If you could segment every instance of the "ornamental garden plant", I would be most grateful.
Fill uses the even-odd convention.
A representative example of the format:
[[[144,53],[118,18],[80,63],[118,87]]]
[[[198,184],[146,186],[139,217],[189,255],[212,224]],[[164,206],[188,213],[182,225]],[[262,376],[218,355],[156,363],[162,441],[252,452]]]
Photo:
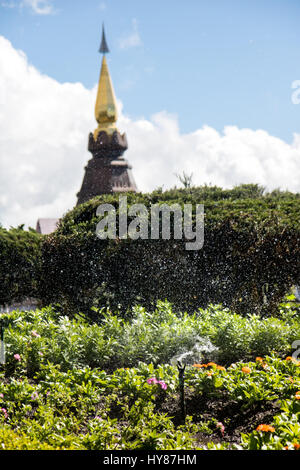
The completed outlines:
[[[173,450],[177,449],[298,450],[300,442],[300,361],[293,357],[290,344],[299,334],[299,308],[291,297],[280,306],[277,318],[258,319],[254,322],[219,306],[197,311],[191,316],[175,312],[169,303],[160,301],[152,314],[140,306],[135,308],[128,319],[123,319],[108,310],[102,312],[102,322],[92,323],[78,315],[71,319],[51,307],[31,312],[12,312],[1,316],[6,347],[6,363],[0,367],[0,444],[3,449],[60,449],[131,450],[142,449]],[[239,331],[251,331],[251,339],[242,334],[235,337],[236,344],[241,344],[240,358],[228,357],[229,345],[218,343],[220,334],[232,319],[241,321]],[[185,362],[185,396],[186,418],[182,419],[177,360]],[[272,349],[272,335],[268,336],[264,325],[273,321],[276,325],[277,336],[281,336],[281,350]],[[258,335],[270,352],[259,356],[259,343],[254,340]],[[257,344],[258,350],[251,349],[248,344]],[[232,332],[228,338],[231,345],[234,338]],[[216,320],[219,316],[224,317],[223,323]]]
[[[299,194],[276,191],[267,194],[258,185],[243,185],[230,190],[208,186],[165,191],[157,190],[149,194],[127,193],[128,206],[142,203],[149,212],[153,204],[178,204],[181,208],[185,204],[204,204],[204,244],[202,250],[190,251],[185,250],[185,240],[173,239],[173,227],[171,219],[171,240],[131,239],[100,240],[95,233],[99,219],[97,209],[100,204],[111,204],[119,215],[119,198],[117,194],[100,196],[76,207],[62,218],[57,231],[43,240],[41,250],[40,296],[45,305],[58,302],[68,315],[78,311],[83,312],[95,321],[97,318],[91,307],[107,305],[122,316],[135,305],[140,304],[150,310],[154,309],[157,301],[166,299],[172,303],[177,310],[192,313],[200,307],[206,307],[210,304],[221,304],[235,312],[245,314],[271,315],[275,313],[280,302],[293,285],[300,283],[300,228],[299,223],[300,201]]]

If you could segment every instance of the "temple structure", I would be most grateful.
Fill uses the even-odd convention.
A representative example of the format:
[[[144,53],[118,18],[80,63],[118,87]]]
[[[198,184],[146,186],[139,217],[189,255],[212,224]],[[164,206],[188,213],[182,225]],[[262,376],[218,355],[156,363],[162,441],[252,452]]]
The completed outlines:
[[[39,218],[37,221],[36,227],[36,231],[39,233],[44,234],[49,234],[55,231],[56,230],[59,219],[57,218]]]
[[[138,191],[131,172],[131,167],[128,162],[123,158],[123,154],[128,148],[127,140],[125,134],[120,134],[116,126],[117,116],[117,108],[115,96],[106,60],[106,55],[109,51],[107,44],[103,26],[102,31],[102,38],[99,52],[103,54],[95,108],[95,117],[98,124],[97,128],[89,135],[88,146],[88,150],[92,153],[92,157],[85,168],[85,172],[81,188],[77,195],[77,205],[85,202],[95,196],[108,193],[134,191]]]
[[[107,44],[103,26],[102,31],[102,38],[99,51],[103,55],[95,107],[95,117],[98,124],[97,128],[89,135],[88,146],[88,150],[92,153],[92,157],[85,168],[85,172],[81,188],[77,195],[77,205],[81,204],[98,195],[117,192],[138,191],[131,172],[131,167],[128,162],[123,158],[123,154],[128,148],[127,140],[125,134],[120,134],[116,126],[117,116],[117,106],[114,92],[105,56],[109,51]],[[37,220],[36,229],[39,233],[46,234],[52,233],[56,230],[59,219],[51,218],[41,218]]]

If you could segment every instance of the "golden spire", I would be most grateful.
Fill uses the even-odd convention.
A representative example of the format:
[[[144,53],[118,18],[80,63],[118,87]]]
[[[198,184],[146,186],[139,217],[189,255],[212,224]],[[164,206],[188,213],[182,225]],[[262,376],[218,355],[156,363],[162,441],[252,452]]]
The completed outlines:
[[[107,45],[103,25],[102,30],[102,39],[99,51],[103,53],[103,56],[99,81],[98,86],[97,97],[95,107],[95,117],[98,123],[98,127],[94,132],[94,139],[96,140],[100,131],[105,131],[108,135],[112,135],[117,129],[115,125],[117,118],[117,108],[115,96],[109,72],[106,60],[105,53],[109,52]]]

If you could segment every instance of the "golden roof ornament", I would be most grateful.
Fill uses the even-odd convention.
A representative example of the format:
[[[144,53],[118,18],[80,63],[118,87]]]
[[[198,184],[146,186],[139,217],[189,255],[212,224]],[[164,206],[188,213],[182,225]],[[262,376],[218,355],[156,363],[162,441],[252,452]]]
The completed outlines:
[[[102,38],[99,52],[103,53],[103,56],[101,68],[95,107],[95,116],[98,126],[94,133],[94,139],[97,140],[99,132],[104,131],[110,136],[117,130],[115,123],[116,123],[118,115],[117,114],[117,109],[116,100],[107,64],[105,54],[109,52],[105,36],[104,25],[102,27]]]

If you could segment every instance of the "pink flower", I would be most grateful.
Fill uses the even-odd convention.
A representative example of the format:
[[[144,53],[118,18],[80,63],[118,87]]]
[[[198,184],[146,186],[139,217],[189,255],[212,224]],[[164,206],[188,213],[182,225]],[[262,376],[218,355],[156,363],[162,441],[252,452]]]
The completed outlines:
[[[38,398],[39,397],[37,392],[33,392],[32,396],[31,394],[31,399],[33,400],[37,400]]]
[[[156,378],[149,378],[148,380],[147,378],[147,382],[149,385],[153,384],[157,384],[158,382]]]
[[[43,353],[40,351],[37,353],[41,356],[43,356]]]
[[[219,429],[222,435],[224,435],[225,428],[222,422],[218,422],[216,425],[217,429]]]
[[[166,390],[167,388],[167,386],[165,382],[161,380],[158,381],[156,378],[150,378],[146,380],[149,385],[155,384],[159,384],[163,390]]]
[[[6,409],[5,408],[1,408],[0,410],[4,415],[5,418],[8,418],[8,414]]]
[[[34,330],[31,332],[32,336],[36,337],[40,337],[40,335]]]
[[[4,397],[3,393],[0,393],[0,398],[4,398]]]
[[[158,382],[161,386],[162,389],[165,390],[167,389],[167,384],[163,381],[158,381]]]
[[[20,355],[18,354],[14,354],[14,356],[13,356],[15,360],[20,361],[21,359]]]

